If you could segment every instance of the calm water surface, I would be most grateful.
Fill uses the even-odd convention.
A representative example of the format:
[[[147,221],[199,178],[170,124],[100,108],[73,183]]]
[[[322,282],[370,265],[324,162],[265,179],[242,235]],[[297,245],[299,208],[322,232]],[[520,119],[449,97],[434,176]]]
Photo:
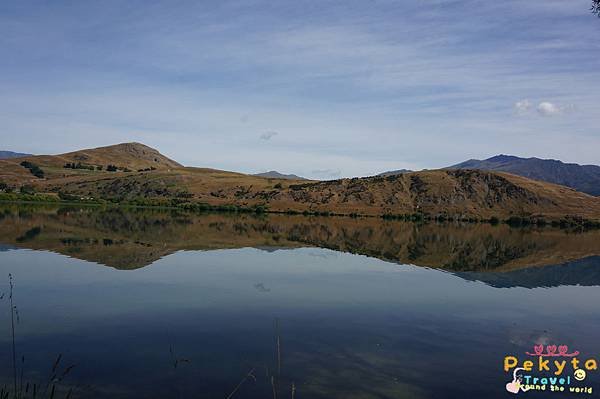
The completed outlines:
[[[600,325],[600,241],[597,233],[512,230],[505,226],[422,226],[376,220],[271,216],[191,215],[123,210],[27,208],[13,206],[0,209],[0,326],[0,377],[10,391],[13,384],[12,342],[8,274],[14,276],[14,302],[19,313],[15,328],[18,386],[36,383],[43,390],[53,376],[58,396],[106,398],[225,398],[292,398],[292,387],[296,398],[419,398],[512,397],[504,388],[510,376],[501,369],[504,355],[514,354],[524,359],[535,343],[567,345],[582,352],[582,358],[600,358],[600,343],[597,339]],[[600,389],[599,372],[590,371],[582,384]],[[579,395],[527,392],[530,397],[575,397]]]

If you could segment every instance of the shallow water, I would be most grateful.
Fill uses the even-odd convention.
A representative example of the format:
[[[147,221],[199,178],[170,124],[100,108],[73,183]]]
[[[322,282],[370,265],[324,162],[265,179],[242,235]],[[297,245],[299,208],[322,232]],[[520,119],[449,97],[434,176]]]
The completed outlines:
[[[272,398],[291,398],[294,385],[296,398],[421,398],[510,397],[504,386],[513,377],[502,370],[504,356],[513,354],[524,360],[535,343],[566,345],[581,352],[580,359],[600,358],[600,344],[596,339],[600,325],[600,243],[596,232],[582,233],[550,230],[517,230],[502,226],[472,225],[421,226],[373,219],[318,218],[235,215],[190,215],[161,212],[62,208],[28,208],[12,206],[0,211],[0,270],[2,299],[0,303],[0,377],[11,391],[13,382],[11,315],[8,299],[8,273],[12,274],[19,321],[15,327],[18,385],[54,386],[63,398],[72,389],[72,397],[143,398],[228,398]],[[599,371],[588,371],[586,381],[571,384],[599,388]],[[567,394],[528,392],[531,397],[577,397]],[[60,354],[61,359],[53,374],[53,365]],[[47,383],[55,373],[55,384]],[[63,371],[74,365],[61,380]]]

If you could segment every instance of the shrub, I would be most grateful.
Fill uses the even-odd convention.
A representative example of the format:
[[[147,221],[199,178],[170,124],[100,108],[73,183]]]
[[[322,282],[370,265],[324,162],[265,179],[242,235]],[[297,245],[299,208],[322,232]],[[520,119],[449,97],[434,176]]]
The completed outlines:
[[[67,163],[62,167],[70,169],[76,169],[95,170],[96,168],[95,166],[91,165],[82,164],[81,162],[76,163],[72,162],[74,163]]]
[[[514,227],[527,226],[527,225],[531,224],[531,220],[529,218],[516,216],[511,216],[510,218],[506,220],[506,223],[510,226]]]
[[[19,164],[29,170],[32,175],[39,178],[44,178],[44,173],[42,169],[39,166],[28,161],[24,161]]]
[[[31,195],[36,193],[36,191],[34,187],[30,185],[24,185],[20,187],[20,193],[22,194],[26,194]]]
[[[267,209],[266,208],[264,205],[258,205],[254,207],[254,212],[260,214],[265,213]]]
[[[424,215],[421,213],[413,213],[415,214],[411,215],[411,219],[418,222],[423,221]]]
[[[282,184],[280,183],[278,183],[274,185],[274,188],[277,189],[282,189]]]
[[[110,164],[106,167],[106,169],[107,171],[112,172],[116,172],[118,169],[118,167],[114,165]]]
[[[66,201],[75,201],[79,199],[80,198],[74,195],[62,192],[59,191],[58,195],[61,200]]]
[[[186,199],[193,198],[194,196],[194,194],[186,191],[181,191],[176,194],[177,199],[178,198],[182,198]]]

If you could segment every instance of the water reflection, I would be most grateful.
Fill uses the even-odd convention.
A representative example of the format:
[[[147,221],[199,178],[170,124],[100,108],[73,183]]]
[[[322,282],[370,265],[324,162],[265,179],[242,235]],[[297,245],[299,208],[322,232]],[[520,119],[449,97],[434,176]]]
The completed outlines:
[[[189,214],[165,211],[111,208],[41,208],[4,207],[0,212],[0,245],[6,249],[13,247],[46,250],[120,269],[134,269],[144,267],[163,257],[182,250],[207,250],[252,247],[267,251],[311,246],[364,255],[402,264],[412,264],[451,271],[464,278],[485,281],[493,285],[510,286],[511,277],[519,285],[531,287],[570,284],[596,285],[600,279],[592,266],[584,266],[595,261],[575,262],[581,259],[600,255],[600,231],[576,232],[547,228],[515,229],[504,225],[470,224],[462,225],[416,224],[370,218],[359,219],[271,215],[267,216],[219,214]],[[490,272],[503,272],[502,278],[485,277]],[[550,265],[564,265],[548,269],[540,269]],[[516,271],[528,269],[526,273]]]
[[[537,342],[565,344],[594,356],[600,349],[595,332],[600,328],[597,232],[579,234],[557,230],[517,230],[502,226],[475,225],[459,226],[417,225],[368,219],[233,215],[188,215],[179,213],[115,209],[34,208],[9,207],[0,213],[0,277],[13,273],[21,321],[17,328],[17,349],[25,359],[25,381],[44,381],[58,354],[63,354],[64,367],[76,363],[60,396],[75,386],[73,397],[122,398],[226,398],[252,370],[252,377],[240,387],[233,398],[262,399],[276,397],[290,399],[293,385],[298,399],[507,397],[501,366],[504,354],[523,353]],[[5,300],[0,302],[0,384],[12,384],[10,319]],[[598,386],[598,373],[589,373],[589,385]]]

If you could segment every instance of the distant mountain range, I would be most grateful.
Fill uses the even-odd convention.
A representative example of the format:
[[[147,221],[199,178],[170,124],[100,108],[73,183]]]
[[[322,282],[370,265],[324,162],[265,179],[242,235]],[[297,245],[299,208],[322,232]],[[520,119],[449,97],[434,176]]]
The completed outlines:
[[[591,256],[555,265],[550,265],[541,267],[517,268],[514,270],[498,272],[488,272],[490,270],[461,272],[453,273],[459,277],[471,281],[480,281],[490,286],[498,288],[507,288],[520,287],[529,288],[569,286],[569,285],[592,286],[600,286],[600,256]]]
[[[283,174],[273,170],[266,172],[262,173],[254,174],[254,176],[269,178],[278,179],[300,180],[308,180],[308,179],[298,176],[294,174]]]
[[[582,192],[596,196],[600,196],[600,166],[592,165],[582,165],[571,163],[566,163],[556,160],[533,158],[523,158],[507,155],[499,155],[483,160],[472,159],[452,166],[447,169],[474,169],[506,172],[532,179],[553,183],[570,187]]]
[[[0,151],[0,159],[8,159],[22,157],[30,156],[32,154],[20,153],[9,151]]]

